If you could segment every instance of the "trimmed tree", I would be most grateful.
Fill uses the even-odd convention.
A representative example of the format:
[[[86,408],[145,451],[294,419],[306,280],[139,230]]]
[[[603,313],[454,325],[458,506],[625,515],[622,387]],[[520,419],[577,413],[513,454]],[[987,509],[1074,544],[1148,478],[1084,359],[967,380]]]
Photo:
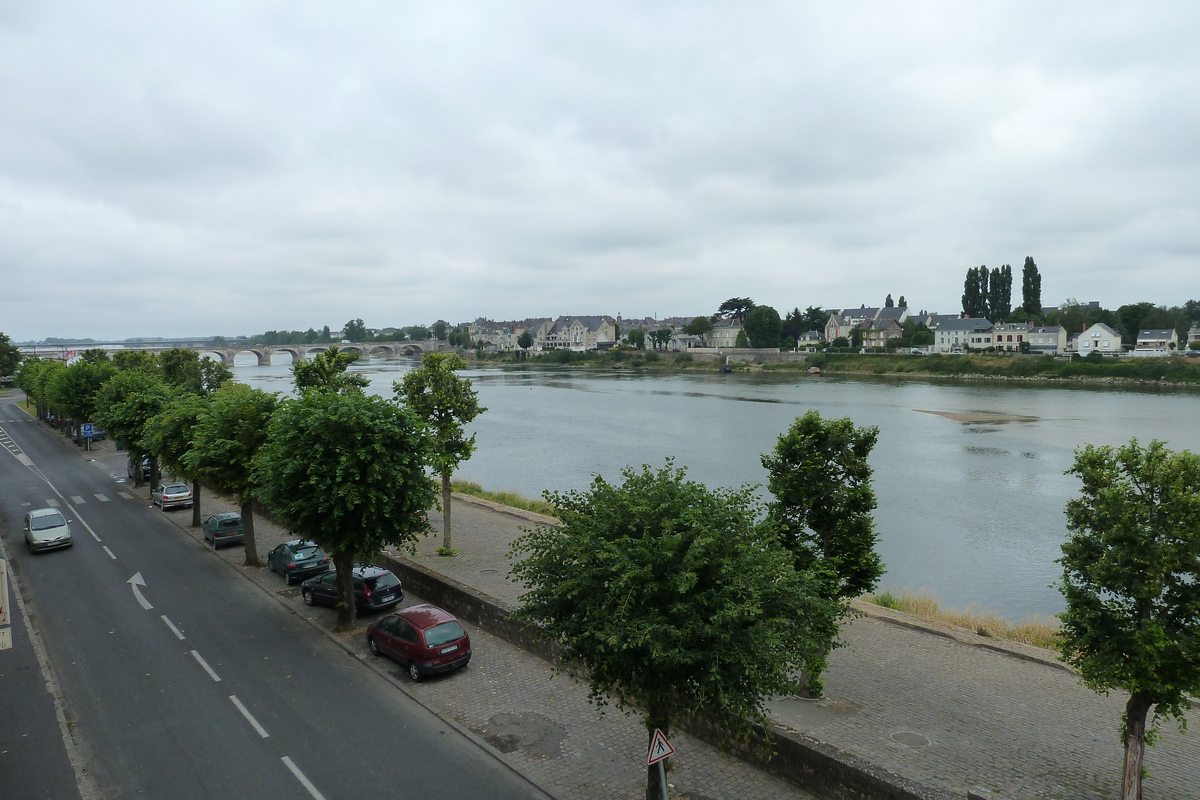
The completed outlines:
[[[713,327],[711,320],[707,317],[697,316],[683,328],[684,333],[690,335],[699,337],[706,341],[707,334],[710,333]]]
[[[172,397],[171,390],[156,373],[148,371],[134,370],[119,372],[104,383],[97,395],[96,418],[113,438],[124,442],[134,465],[140,467],[143,457],[150,456],[152,488],[159,479],[159,468],[157,456],[145,437],[146,424],[165,407]],[[135,468],[135,486],[142,486],[142,470]]]
[[[18,347],[11,344],[11,338],[6,334],[0,331],[0,376],[10,376],[16,373],[18,366],[21,362],[22,356]]]
[[[822,595],[840,604],[874,589],[885,569],[875,548],[878,538],[871,513],[876,506],[868,457],[878,438],[877,427],[856,427],[849,418],[825,420],[814,409],[796,420],[788,431],[779,437],[773,454],[762,456],[762,464],[769,471],[768,488],[774,499],[768,504],[768,515],[785,547],[792,553],[796,570],[816,573]],[[810,693],[819,694],[823,687],[820,676],[825,670],[827,653],[819,653],[807,665]]]
[[[584,674],[590,686],[590,701],[601,707],[611,701],[624,711],[641,710],[649,739],[655,727],[669,734],[676,719],[701,713],[716,718],[723,736],[745,737],[750,722],[764,719],[764,698],[798,691],[795,672],[812,655],[836,645],[838,605],[822,596],[810,577],[791,568],[791,557],[772,534],[756,523],[759,509],[749,488],[712,490],[689,480],[669,462],[660,471],[624,469],[620,486],[596,477],[588,492],[546,493],[545,498],[556,507],[562,526],[538,525],[516,541],[509,556],[517,561],[511,572],[529,587],[516,617],[536,624],[561,645],[565,665]],[[654,769],[647,770],[646,798],[659,798],[659,784]]]
[[[411,550],[417,535],[428,529],[425,513],[435,500],[435,490],[425,474],[432,454],[432,442],[421,420],[414,413],[378,397],[354,392],[342,394],[327,390],[312,390],[282,404],[272,415],[266,440],[254,459],[254,483],[263,502],[294,534],[314,541],[331,554],[337,572],[341,599],[338,611],[338,630],[351,630],[356,616],[352,568],[358,560],[369,558],[387,546],[406,547]]]
[[[440,478],[443,510],[443,543],[438,552],[443,555],[453,555],[451,532],[451,476],[460,463],[470,458],[475,449],[475,435],[464,436],[464,426],[487,409],[480,405],[470,380],[456,376],[454,371],[466,367],[465,361],[457,355],[431,352],[424,357],[421,367],[406,374],[402,381],[392,383],[395,397],[429,426],[433,437],[431,464]]]
[[[1070,500],[1065,509],[1071,537],[1062,545],[1063,580],[1060,587],[1068,608],[1061,615],[1062,659],[1079,671],[1083,683],[1101,694],[1117,689],[1130,693],[1120,728],[1124,749],[1121,800],[1140,800],[1145,743],[1152,743],[1158,719],[1166,716],[1186,724],[1187,695],[1200,693],[1200,457],[1185,450],[1174,454],[1157,441],[1142,449],[1135,439],[1122,448],[1087,446],[1076,452],[1075,464],[1068,472],[1082,479],[1081,497]],[[1146,716],[1153,706],[1154,722],[1147,731]]]
[[[99,393],[104,384],[118,372],[109,361],[93,361],[81,360],[53,373],[46,385],[46,398],[48,403],[74,423],[91,422],[96,415]]]
[[[309,361],[298,361],[292,365],[293,382],[298,394],[313,388],[328,389],[344,394],[361,393],[371,382],[365,375],[348,373],[348,367],[359,359],[359,352],[351,350],[342,350],[335,345],[328,348]]]
[[[534,339],[531,333],[527,330],[520,334],[517,340],[517,344],[522,350],[522,355],[527,357],[528,350],[534,345]]]
[[[157,455],[167,470],[191,482],[193,495],[191,527],[199,527],[201,523],[201,484],[198,473],[191,465],[188,454],[192,447],[194,432],[208,404],[207,396],[193,393],[180,393],[171,399],[156,416],[147,421],[144,432],[144,440],[148,449]]]
[[[194,442],[184,459],[187,471],[220,492],[233,495],[240,504],[244,530],[245,566],[262,567],[257,551],[254,533],[252,503],[255,493],[253,477],[253,458],[266,439],[268,426],[272,415],[279,405],[278,395],[231,382],[215,392],[208,406],[200,416],[195,431]]]

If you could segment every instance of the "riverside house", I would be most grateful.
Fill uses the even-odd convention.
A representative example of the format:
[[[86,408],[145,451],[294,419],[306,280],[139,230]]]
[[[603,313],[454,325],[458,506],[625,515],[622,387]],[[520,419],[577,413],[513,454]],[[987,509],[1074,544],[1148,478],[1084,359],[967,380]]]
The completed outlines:
[[[933,352],[941,354],[962,353],[972,349],[984,349],[993,345],[993,323],[983,318],[968,318],[952,319],[939,323],[934,331],[934,339]]]
[[[1141,357],[1148,356],[1168,356],[1179,350],[1179,340],[1177,332],[1173,329],[1154,329],[1152,330],[1141,330],[1137,335],[1135,348],[1132,355]]]
[[[1114,329],[1103,323],[1095,323],[1080,334],[1076,340],[1076,351],[1084,357],[1098,352],[1103,355],[1117,355],[1123,352],[1121,337]]]
[[[1065,353],[1067,349],[1068,336],[1066,329],[1060,326],[1041,326],[1030,328],[1027,335],[1030,346],[1030,353],[1037,355],[1059,355]]]

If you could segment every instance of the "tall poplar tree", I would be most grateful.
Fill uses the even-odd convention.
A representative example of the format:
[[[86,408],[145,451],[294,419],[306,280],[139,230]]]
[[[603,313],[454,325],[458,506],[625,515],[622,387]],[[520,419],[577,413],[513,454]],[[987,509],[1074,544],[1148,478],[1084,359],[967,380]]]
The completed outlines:
[[[1031,256],[1027,256],[1022,270],[1022,309],[1027,316],[1036,317],[1041,315],[1042,302],[1041,297],[1041,278],[1036,264]]]
[[[991,271],[989,286],[987,290],[987,311],[984,316],[993,322],[1001,322],[1011,314],[1011,299],[1012,271],[1010,265],[1006,264]]]

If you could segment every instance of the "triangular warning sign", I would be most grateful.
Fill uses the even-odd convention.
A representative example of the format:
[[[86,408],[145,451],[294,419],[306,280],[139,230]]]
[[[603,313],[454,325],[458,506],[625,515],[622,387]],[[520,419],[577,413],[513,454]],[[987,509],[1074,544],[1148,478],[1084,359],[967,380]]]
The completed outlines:
[[[655,729],[649,752],[647,764],[652,765],[674,754],[675,750],[668,741],[660,729]]]

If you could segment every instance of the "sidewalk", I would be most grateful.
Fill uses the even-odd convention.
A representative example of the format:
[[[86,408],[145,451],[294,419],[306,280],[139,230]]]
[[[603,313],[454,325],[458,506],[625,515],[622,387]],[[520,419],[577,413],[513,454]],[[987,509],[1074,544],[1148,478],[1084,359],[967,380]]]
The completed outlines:
[[[775,724],[831,745],[915,782],[965,795],[968,790],[987,792],[1002,800],[1025,798],[1117,798],[1122,752],[1117,730],[1125,698],[1099,696],[1084,687],[1046,651],[1002,642],[864,605],[868,615],[848,623],[843,634],[847,645],[832,654],[825,697],[818,701],[782,697],[769,706]],[[602,718],[586,701],[587,688],[562,675],[554,676],[548,663],[472,626],[475,656],[468,669],[413,685],[395,664],[368,656],[362,634],[333,635],[364,662],[392,677],[397,687],[490,744],[505,761],[559,798],[642,797],[646,735],[639,722],[612,709]],[[431,513],[431,523],[439,533],[419,542],[415,562],[515,608],[522,588],[508,579],[507,552],[523,526],[536,525],[536,516],[456,494],[454,508],[456,557],[438,557],[441,517]],[[728,756],[682,733],[676,733],[672,797],[717,800],[728,798],[802,798],[810,796],[790,784]],[[1156,800],[1194,800],[1200,793],[1200,741],[1165,725],[1158,745],[1147,749],[1145,795]],[[300,615],[329,632],[335,612],[303,606],[297,587],[286,587],[278,574],[242,567],[243,548],[234,545],[218,554]],[[274,524],[255,518],[260,556],[289,535]],[[191,511],[179,510],[167,515],[203,547],[198,529],[189,528]],[[205,493],[204,514],[236,509],[233,504]],[[109,471],[124,474],[122,454]],[[99,465],[116,454],[92,453]],[[1193,711],[1188,721],[1200,725],[1200,715]]]

